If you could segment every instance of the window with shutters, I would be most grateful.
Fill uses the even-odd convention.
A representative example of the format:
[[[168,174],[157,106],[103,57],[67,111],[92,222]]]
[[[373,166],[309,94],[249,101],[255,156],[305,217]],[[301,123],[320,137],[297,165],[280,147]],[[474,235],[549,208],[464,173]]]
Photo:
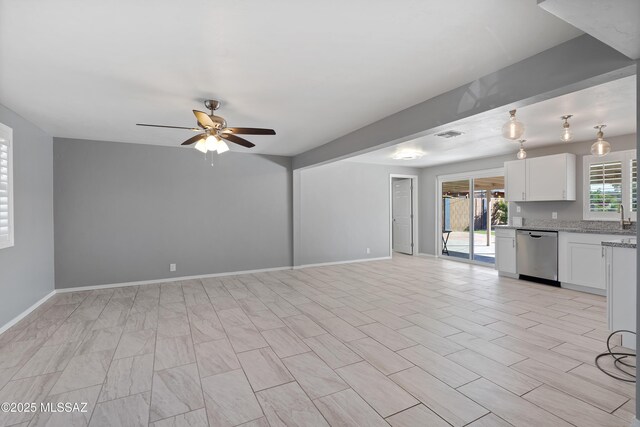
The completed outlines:
[[[630,217],[635,221],[637,208],[636,189],[636,150],[627,150],[629,151],[613,152],[604,157],[590,156],[583,156],[584,184],[584,210],[583,215],[584,219],[619,220],[621,216],[619,211],[624,208],[626,218]]]
[[[630,168],[631,192],[630,196],[631,196],[629,203],[631,208],[631,212],[637,212],[637,159],[633,158],[630,162]]]
[[[0,123],[0,249],[14,246],[13,202],[13,184],[12,139],[12,129]]]

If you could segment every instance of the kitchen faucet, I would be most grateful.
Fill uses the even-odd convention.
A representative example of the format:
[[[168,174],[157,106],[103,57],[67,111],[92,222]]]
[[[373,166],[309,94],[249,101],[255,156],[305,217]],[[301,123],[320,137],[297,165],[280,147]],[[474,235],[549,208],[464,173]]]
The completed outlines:
[[[625,220],[624,215],[624,207],[621,203],[618,208],[618,211],[621,215],[620,221],[620,225],[622,229],[627,229],[631,227],[631,219],[629,216],[629,220]]]

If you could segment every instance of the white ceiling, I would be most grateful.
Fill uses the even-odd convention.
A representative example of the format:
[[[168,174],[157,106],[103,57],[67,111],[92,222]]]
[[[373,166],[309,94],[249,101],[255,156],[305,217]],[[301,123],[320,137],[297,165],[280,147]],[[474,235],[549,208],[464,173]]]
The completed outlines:
[[[636,75],[603,84],[517,109],[517,117],[525,126],[525,149],[537,148],[547,145],[561,144],[562,123],[561,116],[569,114],[574,115],[569,121],[574,137],[573,141],[595,140],[596,131],[592,128],[598,124],[606,124],[604,131],[606,137],[636,133]],[[351,161],[367,163],[424,167],[511,153],[517,153],[520,144],[504,139],[501,135],[502,125],[509,120],[508,107],[468,118],[451,124],[447,130],[461,131],[465,134],[448,140],[433,134],[347,159]],[[416,150],[425,154],[422,158],[415,160],[395,160],[391,157],[400,150]]]
[[[136,128],[137,122],[190,126],[195,124],[191,109],[203,109],[201,101],[208,97],[220,99],[224,104],[219,112],[233,126],[273,127],[279,135],[250,138],[259,145],[252,152],[287,155],[301,153],[384,117],[580,35],[579,31],[538,7],[535,0],[407,0],[385,1],[355,0],[298,1],[131,0],[115,2],[100,0],[0,0],[0,102],[33,122],[54,136],[175,146],[192,135],[188,131]]]

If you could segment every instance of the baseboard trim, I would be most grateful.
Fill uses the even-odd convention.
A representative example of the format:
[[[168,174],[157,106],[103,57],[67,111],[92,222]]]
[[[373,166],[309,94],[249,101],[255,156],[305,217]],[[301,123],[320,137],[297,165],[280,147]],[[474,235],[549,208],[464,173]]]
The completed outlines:
[[[360,259],[341,261],[327,262],[323,263],[305,264],[293,267],[294,270],[307,268],[314,267],[327,266],[345,264],[364,262],[374,261],[389,260],[393,258],[390,256],[383,257],[371,258]]]
[[[1,327],[0,328],[0,334],[4,333],[7,330],[16,324],[44,303],[49,299],[56,294],[56,290],[53,290],[28,308]]]
[[[249,274],[268,272],[287,270],[291,270],[292,266],[287,266],[283,267],[279,267],[229,272],[200,275],[173,277],[141,281],[137,281],[97,285],[79,287],[57,288],[55,292],[62,293],[113,288],[145,285],[176,281],[220,277]]]
[[[561,288],[577,291],[593,294],[602,296],[606,296],[606,289],[602,289],[592,288],[587,286],[583,286],[579,285],[562,282],[561,283]]]
[[[433,254],[421,252],[417,254],[417,255],[421,257],[426,257],[437,258],[437,256]]]

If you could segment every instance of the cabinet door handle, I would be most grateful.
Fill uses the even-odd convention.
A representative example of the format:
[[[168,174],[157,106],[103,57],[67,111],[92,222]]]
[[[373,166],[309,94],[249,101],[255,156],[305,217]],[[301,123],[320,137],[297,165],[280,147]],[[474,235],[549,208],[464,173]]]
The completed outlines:
[[[512,247],[515,248],[515,239],[512,239]]]
[[[566,199],[566,190],[563,190],[563,199]]]
[[[525,192],[522,192],[522,200],[525,200]]]

